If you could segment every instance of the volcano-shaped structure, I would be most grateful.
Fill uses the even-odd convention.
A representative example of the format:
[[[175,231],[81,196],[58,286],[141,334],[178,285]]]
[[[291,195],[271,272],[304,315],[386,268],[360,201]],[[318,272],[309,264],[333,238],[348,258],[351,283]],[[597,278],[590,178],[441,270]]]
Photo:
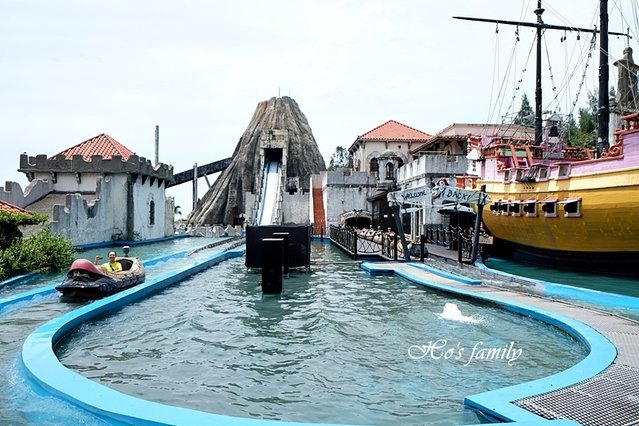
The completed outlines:
[[[308,192],[310,188],[310,176],[326,169],[324,160],[320,153],[307,119],[293,98],[286,97],[274,98],[259,103],[249,124],[237,145],[230,164],[222,173],[189,216],[188,222],[192,225],[234,224],[245,211],[244,193],[249,192],[255,194],[259,193],[263,168],[266,162],[275,160],[281,164],[287,182],[294,181],[296,189]]]

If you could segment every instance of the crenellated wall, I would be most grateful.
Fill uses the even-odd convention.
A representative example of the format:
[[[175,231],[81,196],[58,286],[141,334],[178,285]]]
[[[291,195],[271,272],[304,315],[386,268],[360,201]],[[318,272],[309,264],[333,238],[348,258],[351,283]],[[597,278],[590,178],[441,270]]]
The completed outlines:
[[[125,173],[98,178],[96,184],[96,200],[90,204],[78,193],[67,194],[65,205],[54,205],[53,210],[53,219],[49,225],[50,233],[70,239],[75,246],[125,239],[137,239],[142,240],[160,238],[173,234],[173,198],[165,200],[164,187],[153,184],[148,179],[143,183],[141,179],[134,181]],[[133,195],[129,198],[129,187]]]
[[[18,171],[25,173],[30,181],[39,178],[51,178],[53,184],[57,184],[60,174],[71,173],[77,184],[82,185],[83,180],[91,182],[91,179],[84,178],[83,174],[117,174],[126,173],[163,180],[169,182],[173,177],[173,167],[165,164],[153,166],[150,160],[134,155],[130,156],[127,161],[123,161],[121,156],[115,154],[112,158],[106,159],[98,155],[92,157],[90,161],[85,161],[81,155],[75,155],[69,160],[60,155],[50,159],[45,155],[41,154],[33,157],[23,153],[20,157],[20,167]]]

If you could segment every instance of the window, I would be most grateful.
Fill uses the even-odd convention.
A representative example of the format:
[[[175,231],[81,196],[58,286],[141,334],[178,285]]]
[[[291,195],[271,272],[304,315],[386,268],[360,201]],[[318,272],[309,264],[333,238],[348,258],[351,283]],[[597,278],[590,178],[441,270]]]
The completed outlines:
[[[370,162],[370,172],[378,172],[378,163],[377,159],[372,159]]]
[[[393,163],[389,162],[386,165],[386,175],[385,179],[388,180],[394,180],[394,168]]]
[[[149,206],[149,223],[150,225],[154,225],[155,223],[155,202],[152,200],[151,199]]]
[[[544,200],[542,203],[542,210],[544,213],[544,217],[556,217],[557,215],[557,200]]]
[[[509,211],[512,216],[521,216],[521,210],[522,205],[520,200],[515,200],[510,202],[509,207]]]
[[[511,180],[511,171],[510,169],[506,169],[504,173],[504,181],[505,183],[509,183]]]
[[[533,217],[537,216],[537,201],[533,199],[534,200],[527,200],[523,202],[523,211],[527,217]]]
[[[564,217],[581,217],[580,209],[581,211],[581,198],[572,198],[574,199],[569,199],[559,202],[564,205]]]
[[[548,180],[549,176],[549,167],[543,166],[545,167],[539,167],[538,176],[538,177],[540,181],[544,181]]]
[[[562,164],[559,166],[558,177],[561,178],[568,178],[570,174],[570,168],[571,170],[570,164]]]

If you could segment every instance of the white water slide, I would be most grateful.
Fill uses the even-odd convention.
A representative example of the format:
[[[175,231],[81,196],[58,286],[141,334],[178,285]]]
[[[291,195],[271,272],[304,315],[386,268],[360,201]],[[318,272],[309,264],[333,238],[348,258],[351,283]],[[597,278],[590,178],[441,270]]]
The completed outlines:
[[[280,188],[280,171],[281,169],[279,161],[270,161],[265,165],[264,172],[262,194],[258,216],[258,225],[268,225],[272,224],[273,219],[276,214],[276,203]]]

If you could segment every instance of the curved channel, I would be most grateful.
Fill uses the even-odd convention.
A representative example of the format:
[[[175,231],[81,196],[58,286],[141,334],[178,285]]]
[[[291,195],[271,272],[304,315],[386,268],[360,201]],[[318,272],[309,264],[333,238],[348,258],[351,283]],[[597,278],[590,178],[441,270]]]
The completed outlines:
[[[52,349],[63,336],[84,322],[142,298],[226,259],[243,255],[245,251],[241,248],[217,254],[112,297],[98,301],[50,321],[37,329],[27,338],[23,345],[22,360],[30,377],[51,393],[84,408],[100,417],[131,424],[199,424],[258,425],[278,424],[301,425],[305,423],[281,422],[225,416],[161,404],[129,396],[92,381],[63,366]],[[471,292],[438,285],[422,280],[418,276],[398,270],[393,272],[411,281],[423,285],[496,304],[505,309],[531,316],[562,329],[583,343],[590,351],[586,358],[571,368],[543,379],[467,397],[466,403],[501,418],[517,422],[547,422],[539,417],[508,402],[514,399],[513,395],[528,396],[572,384],[591,377],[607,367],[614,359],[616,351],[613,345],[600,334],[582,323],[528,306],[488,297],[479,297]],[[374,272],[375,267],[370,264],[363,264],[364,269]]]

